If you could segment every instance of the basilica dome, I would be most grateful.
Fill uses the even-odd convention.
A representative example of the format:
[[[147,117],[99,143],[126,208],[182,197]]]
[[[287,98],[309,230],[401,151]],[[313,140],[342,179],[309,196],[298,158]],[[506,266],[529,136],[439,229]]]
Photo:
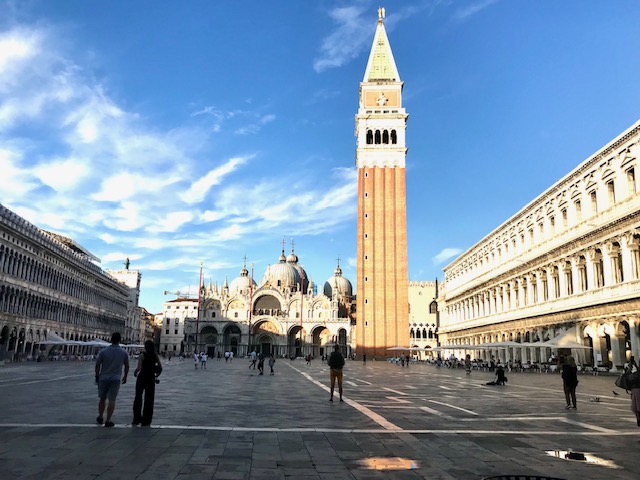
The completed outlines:
[[[283,250],[278,263],[268,267],[262,280],[261,285],[269,284],[274,287],[281,289],[285,289],[288,288],[294,291],[298,290],[301,279],[301,275],[297,268],[292,264],[288,263]]]
[[[327,280],[324,285],[324,293],[327,297],[332,298],[335,288],[336,293],[348,297],[353,297],[353,290],[351,282],[347,278],[342,275],[342,271],[339,262],[334,272],[334,275]]]
[[[307,291],[309,284],[309,279],[303,267],[298,263],[299,261],[298,256],[295,254],[294,249],[293,240],[292,243],[292,248],[291,253],[287,256],[286,260],[287,264],[293,266],[297,270],[299,277],[303,282],[303,291]]]
[[[249,292],[251,286],[256,287],[257,285],[255,281],[251,278],[245,264],[242,269],[239,276],[232,281],[229,286],[229,292],[238,292],[242,294]]]

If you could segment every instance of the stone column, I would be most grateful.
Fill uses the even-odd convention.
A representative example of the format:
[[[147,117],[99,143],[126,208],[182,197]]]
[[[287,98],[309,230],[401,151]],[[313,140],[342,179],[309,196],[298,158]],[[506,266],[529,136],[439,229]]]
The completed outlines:
[[[515,286],[515,282],[514,281],[510,281],[508,282],[509,300],[507,308],[508,311],[512,311],[516,309],[516,305],[517,303],[516,298],[516,294],[514,286]]]
[[[562,260],[557,262],[558,272],[559,288],[558,297],[566,297],[568,292],[567,288],[566,275],[566,260]]]
[[[637,364],[640,360],[640,334],[638,330],[640,325],[640,317],[630,317],[628,321],[630,329],[630,335],[631,353],[635,358]]]
[[[625,342],[624,336],[617,336],[617,330],[610,334],[610,339],[612,355],[612,364],[610,371],[615,372],[619,371],[618,366],[623,366],[626,361],[624,348]]]
[[[624,281],[634,280],[638,279],[638,267],[637,263],[638,257],[638,239],[635,238],[633,232],[624,233],[619,239],[621,248],[623,275]]]
[[[614,285],[616,282],[614,271],[612,268],[613,254],[617,252],[616,248],[611,241],[608,241],[603,244],[602,252],[603,260],[603,269],[604,285],[609,286]]]
[[[534,290],[535,286],[532,282],[532,274],[529,274],[525,275],[524,279],[526,286],[526,290],[527,294],[526,303],[528,305],[532,305],[535,303],[534,300]]]
[[[545,268],[545,270],[547,281],[547,286],[548,300],[550,301],[555,299],[556,298],[554,285],[555,285],[552,266],[551,268],[550,266]]]
[[[570,260],[571,262],[571,270],[572,286],[572,290],[573,294],[577,294],[584,291],[583,286],[581,282],[580,268],[580,260],[579,256],[572,256]]]

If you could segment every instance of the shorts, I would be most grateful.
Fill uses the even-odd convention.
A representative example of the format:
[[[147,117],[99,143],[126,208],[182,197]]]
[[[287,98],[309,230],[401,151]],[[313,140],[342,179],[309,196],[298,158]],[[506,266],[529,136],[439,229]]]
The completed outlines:
[[[118,394],[121,382],[120,380],[100,380],[98,384],[98,388],[99,398],[102,400],[108,399],[111,401],[115,400]]]
[[[336,378],[340,384],[341,383],[343,378],[343,373],[342,369],[337,370],[331,369],[330,372],[330,381],[333,383]]]

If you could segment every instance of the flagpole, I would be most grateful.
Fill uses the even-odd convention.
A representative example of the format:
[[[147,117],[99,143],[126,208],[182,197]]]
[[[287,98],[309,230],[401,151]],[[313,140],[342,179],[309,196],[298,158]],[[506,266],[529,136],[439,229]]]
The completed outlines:
[[[198,299],[197,314],[196,321],[195,344],[195,352],[199,351],[198,344],[199,322],[200,317],[201,313],[201,297],[203,293],[203,264],[201,261],[200,268],[200,274],[198,292]]]
[[[300,350],[301,356],[305,356],[303,354],[303,311],[304,289],[304,270],[301,272],[303,272],[301,278],[301,300],[300,323]]]
[[[253,305],[252,299],[253,297],[253,285],[254,267],[254,263],[252,262],[251,266],[250,289],[250,302],[249,319],[248,342],[248,347],[247,354],[250,354],[251,350],[251,329]],[[245,263],[246,261],[246,255],[245,257]]]

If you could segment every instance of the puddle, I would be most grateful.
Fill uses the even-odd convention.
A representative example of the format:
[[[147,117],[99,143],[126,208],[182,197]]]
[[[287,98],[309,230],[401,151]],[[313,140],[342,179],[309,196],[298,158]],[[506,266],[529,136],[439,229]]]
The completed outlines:
[[[418,463],[414,460],[398,457],[374,457],[360,460],[357,462],[365,468],[373,470],[406,470],[418,468]]]
[[[598,465],[610,468],[621,468],[612,461],[604,459],[593,454],[589,453],[570,451],[550,450],[552,451],[546,451],[546,454],[561,459]]]

